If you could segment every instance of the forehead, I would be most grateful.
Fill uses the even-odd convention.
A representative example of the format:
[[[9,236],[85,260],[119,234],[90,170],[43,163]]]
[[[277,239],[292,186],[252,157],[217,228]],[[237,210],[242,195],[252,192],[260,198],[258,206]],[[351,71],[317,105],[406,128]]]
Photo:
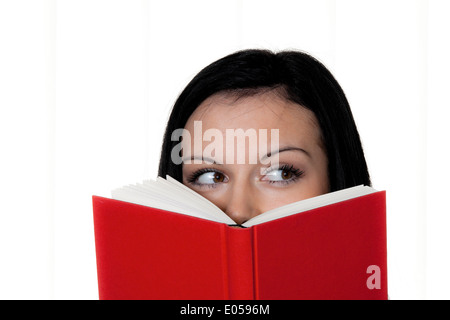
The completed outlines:
[[[187,121],[185,129],[191,131],[194,127],[194,121],[202,121],[202,129],[203,131],[213,128],[225,132],[226,129],[278,129],[279,131],[281,140],[295,137],[315,140],[320,138],[320,130],[314,113],[298,104],[288,100],[274,90],[241,97],[231,93],[219,93],[212,96],[206,100],[198,107]]]

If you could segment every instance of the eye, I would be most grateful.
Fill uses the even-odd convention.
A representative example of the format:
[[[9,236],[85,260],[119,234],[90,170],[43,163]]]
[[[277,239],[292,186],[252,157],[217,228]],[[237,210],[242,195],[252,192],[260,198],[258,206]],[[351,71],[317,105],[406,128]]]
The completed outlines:
[[[269,169],[265,174],[262,180],[267,181],[270,183],[285,183],[290,182],[295,180],[302,175],[303,175],[303,171],[300,171],[300,170],[288,165],[284,165],[284,166],[277,168],[273,169]]]
[[[223,183],[228,181],[227,177],[221,172],[216,170],[208,169],[200,169],[192,174],[191,177],[189,177],[188,181],[193,184],[200,185],[212,185],[220,183]]]
[[[225,178],[223,174],[219,172],[208,172],[202,174],[197,178],[197,182],[203,184],[210,184],[223,182]]]

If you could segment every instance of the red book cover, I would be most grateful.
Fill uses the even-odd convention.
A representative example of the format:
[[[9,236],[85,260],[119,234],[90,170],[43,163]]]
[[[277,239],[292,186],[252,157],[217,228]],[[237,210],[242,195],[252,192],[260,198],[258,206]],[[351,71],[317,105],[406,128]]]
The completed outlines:
[[[387,299],[386,218],[385,191],[379,191],[243,228],[230,226],[223,223],[118,200],[93,196],[93,204],[99,295],[100,299],[259,299],[263,300],[280,299]]]

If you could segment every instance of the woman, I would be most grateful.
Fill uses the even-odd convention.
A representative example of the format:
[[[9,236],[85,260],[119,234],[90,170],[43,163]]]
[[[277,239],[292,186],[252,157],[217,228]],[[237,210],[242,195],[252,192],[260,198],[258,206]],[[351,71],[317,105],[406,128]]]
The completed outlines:
[[[348,102],[341,88],[330,72],[319,61],[304,53],[292,51],[275,53],[265,50],[245,50],[227,56],[211,64],[198,73],[182,92],[174,105],[167,126],[162,147],[159,171],[160,176],[170,175],[212,201],[239,224],[258,214],[279,206],[322,194],[362,184],[370,185],[370,179],[359,136]],[[277,133],[276,150],[269,146],[266,154],[261,154],[256,163],[249,161],[252,143],[245,147],[247,161],[242,163],[223,160],[234,158],[239,150],[224,145],[223,152],[217,149],[212,157],[204,157],[207,147],[196,148],[193,141],[185,141],[183,159],[201,159],[201,161],[172,161],[173,152],[180,142],[173,139],[173,132],[181,127],[193,134],[196,130],[204,134],[209,130],[224,133],[241,128],[244,133],[249,130],[274,129]],[[269,166],[263,159],[277,157]]]

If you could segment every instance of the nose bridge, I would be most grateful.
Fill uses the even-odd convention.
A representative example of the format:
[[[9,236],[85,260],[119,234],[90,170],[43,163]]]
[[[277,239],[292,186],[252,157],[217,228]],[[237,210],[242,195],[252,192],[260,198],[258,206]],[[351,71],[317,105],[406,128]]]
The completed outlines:
[[[236,183],[230,191],[230,195],[224,211],[229,216],[238,224],[242,224],[251,218],[261,213],[259,212],[256,191],[252,184],[247,181],[241,181],[238,183]]]

